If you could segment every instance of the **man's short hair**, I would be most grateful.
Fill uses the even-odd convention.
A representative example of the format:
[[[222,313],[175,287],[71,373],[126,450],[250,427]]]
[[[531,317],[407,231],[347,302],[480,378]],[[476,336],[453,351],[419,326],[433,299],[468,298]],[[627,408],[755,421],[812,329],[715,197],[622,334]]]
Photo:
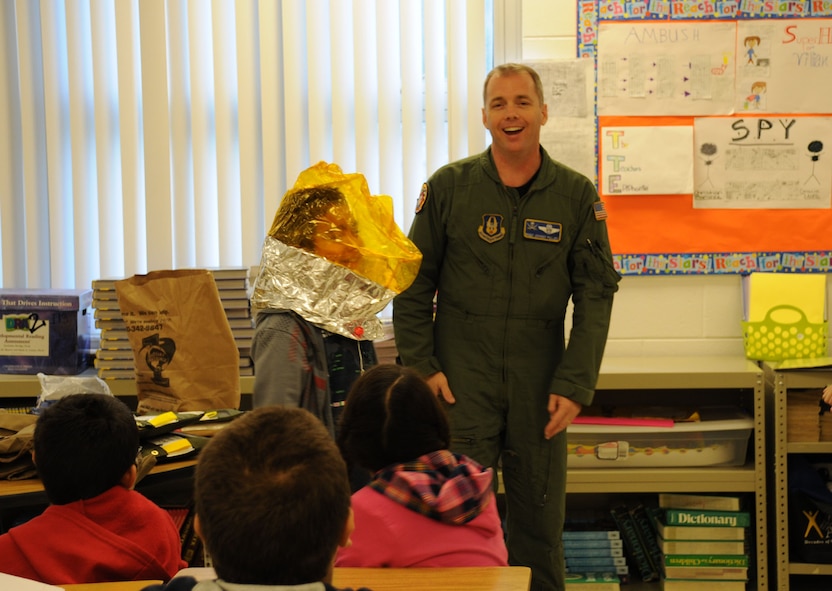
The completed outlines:
[[[350,462],[372,471],[377,471],[392,464],[407,462],[429,453],[448,448],[450,444],[450,428],[446,413],[421,374],[412,369],[394,364],[380,364],[371,368],[359,377],[349,391],[341,420],[338,442],[343,454]]]
[[[219,579],[240,584],[289,585],[321,581],[327,574],[349,517],[350,507],[350,489],[345,464],[328,431],[314,415],[301,408],[270,406],[251,410],[224,428],[201,450],[195,477],[195,503],[204,543]]]
[[[494,67],[486,76],[483,86],[483,104],[485,105],[487,98],[487,90],[488,84],[493,77],[514,74],[526,73],[530,75],[533,81],[538,98],[541,106],[545,104],[543,86],[542,81],[537,71],[528,65],[516,63],[506,63]]]
[[[117,485],[136,460],[139,447],[139,435],[134,415],[125,403],[110,395],[100,394],[74,394],[62,398],[44,409],[37,420],[33,437],[36,467],[50,502],[59,505],[95,497]]]

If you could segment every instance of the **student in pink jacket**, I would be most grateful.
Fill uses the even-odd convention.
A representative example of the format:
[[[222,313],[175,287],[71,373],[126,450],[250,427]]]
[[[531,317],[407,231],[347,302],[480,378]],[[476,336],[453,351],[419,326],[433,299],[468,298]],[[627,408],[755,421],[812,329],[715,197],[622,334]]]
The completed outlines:
[[[370,483],[352,495],[355,524],[351,546],[339,549],[335,566],[350,567],[408,567],[507,566],[507,552],[493,488],[494,473],[468,457],[450,452],[450,428],[444,409],[422,377],[413,370],[389,363],[372,367],[356,381],[349,393],[341,422],[338,443],[347,462],[363,467],[374,473]]]

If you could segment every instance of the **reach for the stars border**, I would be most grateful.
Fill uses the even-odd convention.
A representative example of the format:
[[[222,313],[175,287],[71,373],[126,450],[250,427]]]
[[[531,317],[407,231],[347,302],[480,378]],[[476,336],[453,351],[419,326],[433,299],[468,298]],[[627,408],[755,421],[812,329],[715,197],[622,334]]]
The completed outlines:
[[[743,274],[757,272],[832,273],[832,251],[817,251],[815,252],[765,252],[743,253],[697,253],[675,254],[630,254],[613,256],[615,268],[623,275],[671,275],[694,274]]]

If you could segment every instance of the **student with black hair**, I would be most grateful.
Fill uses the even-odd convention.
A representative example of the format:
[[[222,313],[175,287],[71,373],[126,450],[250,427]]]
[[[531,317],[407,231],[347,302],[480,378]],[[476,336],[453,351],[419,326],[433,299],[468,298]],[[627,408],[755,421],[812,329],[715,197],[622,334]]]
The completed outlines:
[[[42,514],[0,535],[0,572],[56,585],[152,579],[167,580],[187,564],[181,558],[180,536],[169,514],[133,489],[136,480],[139,437],[134,415],[124,403],[113,396],[102,394],[74,394],[63,398],[44,409],[35,425],[33,458],[50,504]]]
[[[369,369],[355,383],[349,393],[340,428],[338,443],[347,461],[373,473],[370,483],[353,494],[352,501],[356,525],[351,546],[340,548],[336,565],[356,567],[424,567],[507,566],[507,553],[492,483],[494,472],[469,458],[449,451],[450,429],[444,409],[424,379],[414,370],[393,364],[382,364]]]
[[[332,585],[334,555],[337,548],[349,545],[354,522],[350,504],[350,490],[345,464],[335,443],[322,423],[305,409],[271,406],[250,411],[224,428],[201,450],[197,465],[194,491],[196,514],[194,525],[211,559],[217,578],[199,581],[190,576],[176,577],[166,585],[146,587],[144,591],[262,591],[273,590],[337,591]]]

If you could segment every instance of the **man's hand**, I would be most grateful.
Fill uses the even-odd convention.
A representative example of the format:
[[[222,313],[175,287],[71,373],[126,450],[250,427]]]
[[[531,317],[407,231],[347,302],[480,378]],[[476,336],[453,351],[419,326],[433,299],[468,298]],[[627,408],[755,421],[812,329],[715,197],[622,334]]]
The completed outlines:
[[[449,387],[447,379],[444,373],[440,371],[429,376],[426,380],[436,396],[442,398],[449,404],[455,404],[455,399]]]
[[[581,411],[582,405],[568,398],[554,394],[550,394],[547,408],[550,418],[544,430],[544,436],[546,440],[550,439],[558,433],[566,428]]]

